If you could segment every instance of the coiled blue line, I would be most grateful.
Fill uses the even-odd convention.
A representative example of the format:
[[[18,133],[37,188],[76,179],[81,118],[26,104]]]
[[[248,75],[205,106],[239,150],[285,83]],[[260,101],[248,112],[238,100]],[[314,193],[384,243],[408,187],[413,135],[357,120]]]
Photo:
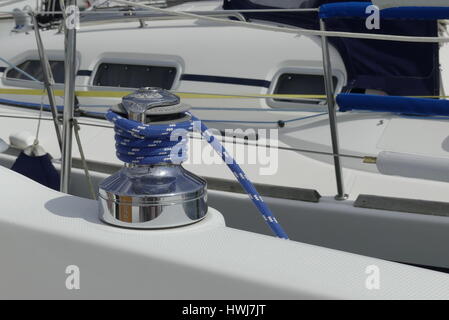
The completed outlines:
[[[220,142],[210,132],[206,125],[195,116],[191,115],[191,120],[182,122],[165,125],[159,124],[146,125],[124,118],[110,110],[106,113],[106,118],[114,124],[117,156],[120,160],[126,163],[140,164],[180,163],[187,158],[187,135],[180,135],[179,138],[174,139],[172,134],[175,130],[180,129],[190,133],[194,128],[200,130],[201,134],[219,155],[233,173],[261,214],[268,225],[278,238],[288,239],[287,235],[252,183],[235,160],[230,155]]]
[[[179,129],[186,133],[192,131],[193,127],[192,121],[187,121],[165,125],[155,124],[150,126],[126,119],[111,111],[107,111],[106,117],[110,122],[114,123],[117,157],[123,162],[141,165],[150,165],[162,163],[181,163],[187,158],[187,138],[185,135],[174,141],[171,140],[172,132]],[[173,153],[175,148],[180,151],[176,154]]]

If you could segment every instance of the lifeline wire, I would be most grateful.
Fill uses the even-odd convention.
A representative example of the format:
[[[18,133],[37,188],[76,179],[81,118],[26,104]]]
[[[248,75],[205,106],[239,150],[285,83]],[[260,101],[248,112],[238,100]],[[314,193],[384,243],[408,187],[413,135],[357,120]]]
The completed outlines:
[[[154,124],[148,125],[127,119],[109,110],[105,117],[114,124],[115,136],[116,141],[117,157],[122,161],[127,163],[148,165],[164,163],[174,163],[179,164],[184,161],[187,157],[186,149],[187,145],[187,137],[186,133],[192,131],[194,128],[200,130],[201,134],[219,155],[233,173],[261,214],[268,225],[278,238],[288,239],[287,235],[252,183],[235,160],[230,155],[223,146],[210,132],[206,125],[197,118],[190,114],[191,120],[178,123],[168,124]],[[181,139],[172,139],[172,133],[179,129],[184,130],[184,134],[179,135]]]
[[[251,23],[233,20],[229,20],[199,15],[183,11],[176,11],[164,9],[144,4],[123,0],[114,0],[114,2],[126,5],[139,7],[151,10],[157,12],[177,16],[187,17],[195,19],[200,19],[216,23],[245,27],[253,29],[273,31],[291,33],[299,35],[337,37],[382,40],[405,42],[417,42],[415,43],[423,42],[432,43],[443,42],[441,43],[449,42],[449,37],[424,37],[402,36],[377,34],[357,33],[348,32],[328,31],[315,30],[298,28],[282,27],[271,25],[266,25],[258,23]]]

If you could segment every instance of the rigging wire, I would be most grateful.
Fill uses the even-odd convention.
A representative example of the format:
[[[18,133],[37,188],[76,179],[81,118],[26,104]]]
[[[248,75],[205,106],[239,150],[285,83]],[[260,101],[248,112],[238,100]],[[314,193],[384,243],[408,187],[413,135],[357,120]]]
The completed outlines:
[[[276,148],[280,150],[290,151],[303,153],[307,153],[326,156],[332,157],[338,155],[331,152],[322,151],[306,149],[292,147],[278,146],[274,146],[269,144],[265,144],[257,143],[258,146],[269,148]],[[38,118],[35,116],[29,116],[17,114],[0,114],[0,118],[8,118],[28,120],[35,120]],[[84,122],[78,120],[78,124],[82,126],[87,126],[101,128],[112,129],[113,126],[106,124],[94,123]],[[338,156],[349,158],[362,160],[365,159],[365,156],[347,154],[343,154],[339,153]],[[45,121],[52,121],[52,118],[47,117],[43,117],[42,120]],[[193,135],[191,138],[196,139]],[[247,143],[247,141],[244,142]]]
[[[449,37],[423,37],[403,36],[378,34],[358,33],[349,32],[329,31],[314,30],[308,29],[288,27],[283,27],[272,25],[232,20],[228,20],[220,18],[216,18],[204,15],[197,14],[185,11],[175,11],[124,0],[115,0],[113,1],[128,6],[135,6],[166,14],[168,15],[185,17],[193,19],[200,19],[220,24],[227,24],[227,25],[244,27],[252,29],[279,32],[290,33],[298,35],[350,38],[362,39],[381,40],[404,42],[429,43],[449,43]],[[136,20],[142,19],[142,17],[135,16]],[[10,12],[1,12],[5,14]]]

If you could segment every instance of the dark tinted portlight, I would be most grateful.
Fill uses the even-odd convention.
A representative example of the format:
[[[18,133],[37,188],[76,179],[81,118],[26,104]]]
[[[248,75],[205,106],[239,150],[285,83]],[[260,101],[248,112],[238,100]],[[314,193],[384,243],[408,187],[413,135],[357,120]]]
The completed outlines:
[[[172,88],[177,72],[175,67],[140,65],[102,63],[98,68],[93,83],[96,86],[121,87],[131,88],[152,87],[157,87],[169,90]]]
[[[283,94],[298,95],[302,94],[307,95],[325,95],[325,89],[324,78],[322,75],[298,74],[289,73],[287,74],[282,74],[279,78],[275,89],[274,94]],[[301,103],[311,103],[317,104],[321,103],[325,99],[307,99],[301,100],[279,99],[273,99],[280,102]],[[338,81],[337,77],[333,77],[334,90],[336,88]]]
[[[32,76],[39,81],[43,81],[43,75],[41,63],[39,60],[28,60],[16,66],[17,67]],[[60,84],[64,83],[64,61],[49,61],[50,65],[53,75],[55,83],[60,83]],[[6,77],[12,79],[27,80],[31,80],[30,78],[15,69],[11,69],[7,72]]]

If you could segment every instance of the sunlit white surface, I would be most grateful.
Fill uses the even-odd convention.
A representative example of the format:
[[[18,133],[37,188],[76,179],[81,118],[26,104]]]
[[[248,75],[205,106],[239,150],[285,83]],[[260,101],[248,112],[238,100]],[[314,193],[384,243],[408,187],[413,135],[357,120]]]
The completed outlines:
[[[182,228],[154,231],[141,231],[121,229],[105,225],[98,220],[96,201],[69,196],[45,188],[20,175],[0,167],[0,187],[2,191],[2,202],[0,206],[0,250],[2,257],[2,271],[0,275],[0,298],[75,298],[81,298],[196,299],[294,299],[307,298],[366,299],[449,299],[449,276],[443,274],[375,259],[255,234],[225,227],[222,216],[212,208],[208,218],[199,223]],[[68,290],[66,283],[68,276],[66,272],[68,266],[76,266],[80,272],[80,290]],[[379,289],[372,289],[367,283],[370,272],[374,268],[382,273]]]

